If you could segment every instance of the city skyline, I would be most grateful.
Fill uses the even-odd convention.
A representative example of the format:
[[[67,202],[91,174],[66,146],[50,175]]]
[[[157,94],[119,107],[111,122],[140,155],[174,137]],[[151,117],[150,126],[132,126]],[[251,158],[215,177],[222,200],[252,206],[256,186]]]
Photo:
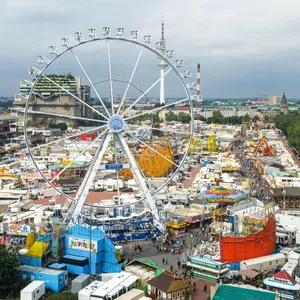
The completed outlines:
[[[0,79],[0,95],[10,96],[18,92],[20,79],[28,78],[27,68],[36,63],[36,57],[41,54],[47,55],[48,46],[54,44],[59,46],[61,36],[72,36],[75,31],[82,31],[87,38],[88,28],[96,27],[100,35],[103,26],[110,26],[113,34],[119,26],[125,27],[125,32],[135,29],[139,31],[139,35],[152,34],[152,44],[160,38],[161,13],[164,13],[166,26],[165,31],[168,47],[175,50],[176,58],[184,59],[186,68],[193,71],[193,79],[196,80],[196,64],[201,62],[201,91],[205,98],[232,98],[267,95],[281,95],[284,90],[289,98],[299,97],[297,78],[300,70],[295,62],[299,59],[299,43],[296,35],[300,28],[297,13],[300,4],[293,0],[289,1],[290,5],[283,7],[280,1],[254,1],[242,4],[235,0],[226,1],[226,4],[221,1],[190,1],[188,8],[182,1],[153,1],[149,3],[131,2],[135,9],[128,9],[129,6],[120,1],[112,7],[109,1],[88,1],[84,4],[80,1],[65,1],[57,6],[55,2],[41,4],[38,0],[32,0],[24,2],[19,0],[13,2],[5,1],[0,14],[2,25],[0,30],[7,46],[0,48]],[[82,11],[90,14],[87,22]],[[175,91],[170,97],[177,96]],[[139,86],[139,81],[134,82]]]

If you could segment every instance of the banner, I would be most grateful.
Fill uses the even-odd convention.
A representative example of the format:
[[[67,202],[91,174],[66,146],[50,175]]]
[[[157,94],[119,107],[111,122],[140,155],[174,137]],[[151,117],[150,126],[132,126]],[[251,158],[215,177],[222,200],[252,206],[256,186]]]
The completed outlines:
[[[55,257],[57,257],[59,253],[59,238],[58,233],[54,232],[52,234],[52,255]]]
[[[69,237],[69,248],[74,249],[89,251],[90,251],[90,240],[78,238],[73,237]],[[97,252],[97,242],[92,240],[91,243],[91,251],[93,252]]]

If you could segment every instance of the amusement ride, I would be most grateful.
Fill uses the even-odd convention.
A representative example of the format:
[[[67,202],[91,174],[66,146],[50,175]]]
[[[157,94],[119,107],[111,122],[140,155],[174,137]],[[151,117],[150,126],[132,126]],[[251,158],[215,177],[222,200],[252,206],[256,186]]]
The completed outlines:
[[[138,31],[130,31],[130,38],[126,38],[124,34],[124,28],[118,28],[116,37],[111,36],[111,31],[109,27],[103,27],[103,37],[97,37],[95,29],[89,29],[89,39],[85,40],[81,32],[76,32],[74,45],[68,38],[62,38],[61,43],[65,50],[61,51],[55,46],[49,46],[49,52],[54,58],[49,59],[42,55],[38,57],[38,63],[45,65],[43,69],[29,67],[29,74],[34,76],[33,81],[23,80],[24,84],[30,87],[30,92],[27,98],[24,113],[24,131],[28,153],[35,167],[48,186],[56,190],[57,194],[64,196],[67,200],[68,211],[64,218],[65,225],[78,220],[84,208],[97,209],[99,204],[86,203],[87,196],[93,183],[96,179],[98,173],[104,170],[114,170],[117,181],[117,203],[110,205],[102,204],[101,209],[121,209],[141,202],[152,216],[154,223],[161,231],[165,231],[165,222],[156,205],[154,195],[167,188],[170,183],[175,180],[177,174],[184,171],[184,163],[188,155],[193,137],[193,100],[197,100],[196,96],[190,96],[189,87],[185,82],[185,78],[190,78],[190,71],[178,72],[183,66],[183,60],[173,61],[173,50],[167,50],[164,37],[151,48],[151,35],[143,35],[143,42],[138,42]],[[178,130],[165,130],[157,126],[152,125],[145,128],[135,120],[139,117],[168,110],[176,106],[187,106],[190,112],[191,120],[188,130],[189,139],[184,151],[179,158],[174,158],[174,151],[167,157],[160,149],[158,145],[164,145],[167,136],[176,142]],[[58,89],[60,93],[73,97],[81,105],[92,112],[92,117],[86,117],[81,115],[75,116],[53,112],[50,105],[48,111],[35,111],[31,103],[36,95],[36,88],[41,80]],[[52,119],[56,123],[66,120],[85,122],[97,125],[96,127],[86,127],[79,132],[69,134],[36,146],[32,146],[28,121],[32,115],[44,116]],[[71,91],[51,76],[51,67],[67,55],[73,57],[73,61],[78,65],[87,83],[97,99],[100,109],[95,108],[77,93]],[[69,140],[77,145],[79,153],[71,158],[57,174],[50,179],[41,169],[36,157],[36,151],[43,149],[48,149],[55,145],[66,144]],[[107,66],[102,65],[101,70],[108,69],[109,97],[106,102],[100,95],[99,87],[94,84],[78,54],[83,47],[88,44],[96,48],[106,57]],[[115,81],[112,76],[113,72],[111,51],[112,47],[120,48],[126,46],[129,50],[122,52],[126,59],[135,52],[131,49],[138,49],[138,54],[132,71],[129,80],[126,80],[126,88],[117,104],[115,99],[114,88]],[[147,89],[137,97],[132,97],[129,103],[127,98],[144,52],[159,60],[160,77],[149,85]],[[138,162],[137,148],[148,153],[149,160],[154,155],[166,161],[169,166],[168,175],[162,183],[154,190],[149,189],[147,174]],[[75,196],[65,193],[57,186],[57,181],[62,174],[72,167],[77,159],[82,156],[86,157],[85,174],[80,179],[80,185]],[[122,192],[119,184],[120,172],[125,169],[130,169],[132,176],[136,183],[140,198],[132,202],[122,201]],[[165,101],[164,89],[165,79],[171,72],[174,77],[174,86],[181,86],[182,91],[178,94],[186,94],[181,100]],[[141,103],[153,88],[160,83],[160,105],[147,110],[135,110],[134,108]],[[96,133],[96,138],[82,146],[77,144],[78,138],[87,133]],[[141,138],[136,135],[136,131],[145,129],[163,133],[159,135]],[[147,81],[149,71],[147,70],[139,74],[139,80]]]

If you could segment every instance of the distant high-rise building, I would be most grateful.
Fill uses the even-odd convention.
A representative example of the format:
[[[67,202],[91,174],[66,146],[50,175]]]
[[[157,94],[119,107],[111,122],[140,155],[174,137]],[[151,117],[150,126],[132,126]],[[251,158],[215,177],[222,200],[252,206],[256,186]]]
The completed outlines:
[[[67,92],[69,92],[79,98],[84,102],[90,104],[90,86],[82,85],[80,78],[76,78],[69,73],[66,73],[61,75],[49,74],[48,77],[55,82],[62,88],[60,88],[45,78],[40,78],[35,87],[34,92],[30,100],[29,106],[29,110],[37,112],[43,112],[74,117],[92,117],[92,111],[88,107]],[[68,118],[56,118],[52,116],[33,114],[28,114],[28,121],[32,122],[34,126],[38,124],[46,124],[64,122],[68,124],[79,125],[80,121]],[[21,81],[20,91],[17,97],[15,97],[14,108],[18,111],[24,111],[26,100],[32,87],[26,83]],[[17,113],[18,122],[23,122],[23,113]]]
[[[281,97],[277,96],[269,96],[268,98],[269,102],[268,100],[269,105],[277,105],[281,103]]]
[[[288,112],[288,104],[287,99],[285,94],[284,92],[281,100],[280,108],[281,112],[286,113]]]

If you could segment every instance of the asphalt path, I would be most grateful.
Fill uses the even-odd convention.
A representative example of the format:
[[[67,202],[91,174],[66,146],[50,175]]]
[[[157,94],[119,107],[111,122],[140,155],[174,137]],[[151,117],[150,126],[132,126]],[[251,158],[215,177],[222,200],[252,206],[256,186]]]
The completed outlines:
[[[238,158],[241,165],[241,174],[244,179],[249,179],[251,188],[255,193],[255,197],[260,200],[265,204],[276,200],[270,190],[269,186],[265,179],[259,174],[251,159],[244,156],[244,143],[240,143],[232,147],[232,151],[237,158]]]

